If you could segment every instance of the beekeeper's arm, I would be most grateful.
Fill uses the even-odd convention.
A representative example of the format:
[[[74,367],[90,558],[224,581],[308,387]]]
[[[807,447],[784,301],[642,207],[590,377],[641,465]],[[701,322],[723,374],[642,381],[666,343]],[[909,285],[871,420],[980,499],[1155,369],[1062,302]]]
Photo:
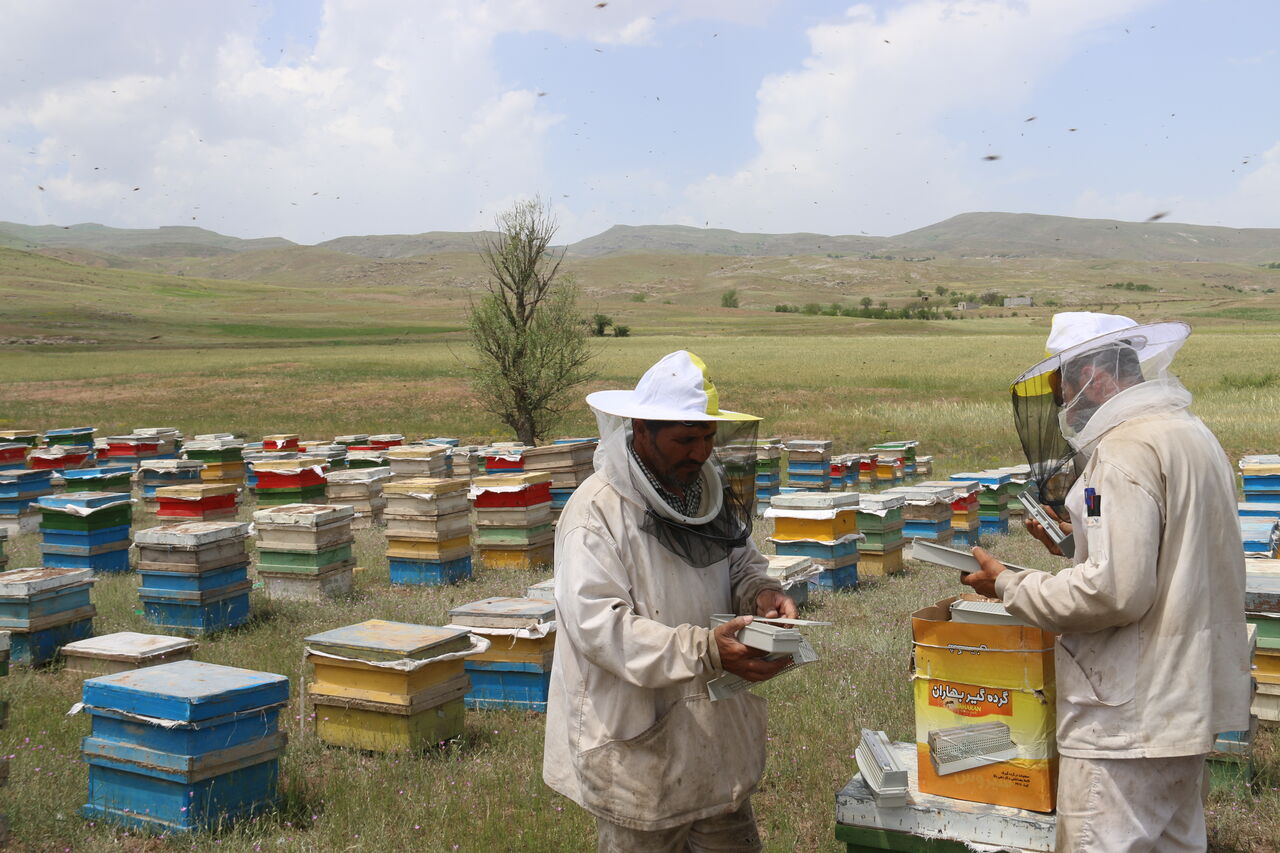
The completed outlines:
[[[783,592],[781,584],[767,574],[768,560],[749,538],[745,545],[732,551],[729,557],[730,565],[731,593],[736,613],[755,615],[773,618],[780,617],[797,618],[797,611],[794,601]]]
[[[560,545],[562,551],[556,580],[558,630],[566,631],[573,644],[590,662],[632,685],[656,689],[687,682],[699,675],[727,670],[750,680],[762,680],[776,673],[785,662],[758,661],[759,654],[734,640],[732,635],[743,626],[738,620],[712,631],[709,627],[685,624],[672,627],[636,614],[634,600],[617,545],[602,534],[580,526],[566,534]]]
[[[1075,527],[1075,536],[1087,536],[1088,559],[1057,573],[1000,571],[994,579],[994,591],[1012,614],[1038,627],[1055,632],[1091,632],[1135,623],[1150,609],[1157,594],[1156,570],[1163,519],[1160,502],[1122,469],[1111,463],[1098,461],[1089,482],[1099,501],[1096,510],[1086,510],[1086,517]]]

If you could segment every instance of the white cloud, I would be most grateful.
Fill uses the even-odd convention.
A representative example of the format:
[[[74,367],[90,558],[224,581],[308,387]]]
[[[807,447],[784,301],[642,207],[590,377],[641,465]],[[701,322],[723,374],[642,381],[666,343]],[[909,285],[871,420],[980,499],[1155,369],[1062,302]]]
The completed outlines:
[[[1275,202],[1280,196],[1280,141],[1261,155],[1237,166],[1238,180],[1219,194],[1200,197],[1181,195],[1159,198],[1140,192],[1109,193],[1093,188],[1082,191],[1076,200],[1072,214],[1078,216],[1141,221],[1157,212],[1167,212],[1167,221],[1241,228],[1280,228],[1280,206]]]
[[[1039,80],[1080,47],[1083,38],[1145,6],[1154,0],[915,0],[882,13],[867,5],[851,6],[843,20],[809,29],[810,52],[800,68],[765,79],[759,90],[755,134],[759,152],[743,167],[728,174],[712,175],[687,189],[687,202],[671,212],[685,221],[751,229],[894,233],[987,205],[1000,172],[980,159],[987,152],[983,139],[949,139],[943,131],[949,116],[990,114],[995,122],[1011,123]]]

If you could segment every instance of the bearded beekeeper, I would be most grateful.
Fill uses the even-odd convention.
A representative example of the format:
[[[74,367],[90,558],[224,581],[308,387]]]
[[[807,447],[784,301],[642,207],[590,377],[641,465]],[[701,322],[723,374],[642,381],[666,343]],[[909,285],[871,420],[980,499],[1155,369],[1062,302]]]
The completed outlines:
[[[1048,343],[1049,358],[1024,373],[1013,386],[1016,421],[1043,498],[1065,498],[1064,531],[1074,534],[1074,564],[1056,573],[1010,571],[980,548],[973,549],[983,568],[964,580],[979,593],[1000,598],[1012,614],[1041,629],[1057,632],[1056,661],[1059,768],[1057,843],[1058,851],[1203,851],[1207,843],[1203,808],[1205,759],[1218,733],[1249,728],[1250,666],[1243,609],[1245,574],[1232,468],[1216,437],[1189,409],[1192,396],[1167,369],[1191,330],[1183,323],[1138,324],[1125,316],[1065,312],[1054,317]],[[1061,553],[1039,524],[1028,521],[1028,529],[1054,553]]]
[[[766,701],[746,691],[712,703],[705,683],[727,671],[753,682],[771,678],[790,661],[768,661],[734,637],[754,617],[796,617],[795,604],[766,573],[767,561],[751,541],[751,498],[739,488],[754,489],[755,417],[722,409],[703,361],[680,350],[663,358],[643,375],[634,390],[599,391],[586,397],[601,427],[594,474],[574,492],[556,526],[555,583],[558,627],[547,714],[543,774],[546,783],[596,816],[600,851],[757,850],[761,847],[750,802],[765,767]],[[741,614],[713,631],[708,624],[715,613]],[[746,477],[728,477],[722,459]]]

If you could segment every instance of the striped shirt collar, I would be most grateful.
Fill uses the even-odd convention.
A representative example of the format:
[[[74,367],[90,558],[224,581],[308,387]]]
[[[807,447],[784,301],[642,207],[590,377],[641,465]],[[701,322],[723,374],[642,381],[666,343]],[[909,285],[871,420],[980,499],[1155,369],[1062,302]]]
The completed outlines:
[[[659,479],[654,475],[635,451],[633,446],[629,444],[628,449],[631,456],[650,483],[671,509],[683,516],[691,518],[696,517],[701,509],[703,487],[702,476],[698,477],[691,485],[687,487],[683,498],[679,497],[665,487]]]

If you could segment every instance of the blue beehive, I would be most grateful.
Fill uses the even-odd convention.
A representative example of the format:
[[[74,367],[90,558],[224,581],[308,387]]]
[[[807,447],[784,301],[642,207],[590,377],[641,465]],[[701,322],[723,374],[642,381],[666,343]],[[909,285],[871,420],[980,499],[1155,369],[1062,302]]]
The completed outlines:
[[[976,546],[980,544],[979,537],[981,533],[981,529],[969,530],[964,530],[953,528],[952,530],[951,543],[953,547],[969,546],[968,547]]]
[[[209,590],[177,590],[140,587],[138,592],[147,620],[155,625],[185,634],[205,636],[242,625],[248,621],[250,615],[249,580]]]
[[[0,499],[11,500],[32,499],[48,494],[52,487],[52,470],[7,469],[0,472]]]
[[[471,688],[464,698],[465,706],[469,709],[490,709],[507,708],[545,712],[551,674],[550,668],[534,663],[483,661],[468,659],[463,666],[471,680]]]
[[[159,571],[140,567],[139,572],[142,579],[140,590],[202,592],[219,589],[233,584],[243,584],[248,578],[249,563],[246,561],[239,564],[204,572]]]
[[[272,807],[277,797],[279,759],[285,745],[285,734],[277,729],[278,713],[288,700],[288,679],[284,676],[193,661],[182,661],[85,680],[82,701],[93,719],[92,734],[82,742],[82,754],[89,767],[88,803],[81,809],[84,817],[159,831],[189,831],[213,827]]]
[[[391,584],[410,585],[448,585],[472,577],[472,563],[470,555],[448,561],[419,560],[389,557],[390,579]]]
[[[93,580],[89,571],[44,567],[19,569],[0,573],[0,627],[11,632],[10,658],[14,663],[36,666],[53,659],[63,644],[92,636],[92,620],[96,611],[90,599],[90,590]]]
[[[43,496],[36,502],[42,514],[42,562],[47,567],[89,569],[99,572],[124,572],[129,570],[129,501],[127,496],[110,492],[85,491],[58,495]]]
[[[903,534],[904,538],[922,538],[930,540],[936,540],[949,536],[952,528],[950,518],[933,521],[904,519]]]
[[[823,571],[816,576],[816,585],[820,588],[836,590],[854,588],[858,585],[857,564],[853,563],[838,569]]]

